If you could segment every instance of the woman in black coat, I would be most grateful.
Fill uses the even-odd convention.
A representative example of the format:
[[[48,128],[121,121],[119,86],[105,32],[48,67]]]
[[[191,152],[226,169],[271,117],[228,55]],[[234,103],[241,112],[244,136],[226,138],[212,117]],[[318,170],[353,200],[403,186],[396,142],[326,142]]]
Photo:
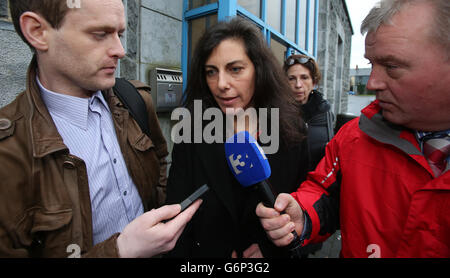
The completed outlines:
[[[328,101],[324,99],[322,94],[318,91],[313,89],[318,85],[321,78],[321,74],[317,64],[314,59],[304,55],[292,55],[284,62],[284,70],[288,78],[292,93],[296,101],[301,104],[304,120],[307,124],[308,128],[308,141],[310,152],[310,169],[313,170],[324,156],[326,145],[334,135],[333,126],[334,116],[330,109],[330,105]]]
[[[313,171],[325,154],[325,149],[326,145],[334,135],[333,122],[333,114],[330,110],[330,105],[328,101],[324,99],[322,94],[318,91],[313,89],[318,85],[321,78],[321,74],[317,64],[314,59],[304,55],[292,55],[286,59],[283,68],[287,76],[292,93],[295,99],[301,106],[304,121],[307,123],[307,132],[308,144],[310,155],[310,164],[309,169]],[[301,249],[304,257],[321,249],[322,243],[311,244]]]
[[[230,135],[243,130],[249,131],[264,147],[262,134],[279,134],[279,142],[273,137],[274,141],[266,144],[275,144],[277,150],[267,155],[272,173],[269,179],[276,192],[293,192],[305,178],[309,161],[305,133],[305,126],[297,105],[291,94],[286,78],[258,28],[246,20],[237,17],[227,22],[221,22],[207,30],[198,43],[192,60],[190,73],[186,90],[187,97],[185,105],[187,112],[182,121],[190,122],[193,126],[204,127],[204,136],[209,134],[206,127],[215,124],[211,138],[195,138],[195,130],[180,129],[178,134],[172,134],[172,138],[175,142],[173,152],[167,187],[167,202],[171,204],[180,202],[205,183],[211,188],[202,198],[203,203],[183,232],[175,247],[167,256],[187,258],[200,257],[228,258],[233,257],[270,257],[289,256],[288,252],[275,246],[268,239],[255,213],[256,206],[260,201],[258,194],[253,188],[244,188],[237,181],[228,167],[223,143]],[[260,117],[262,108],[268,109],[267,130],[261,119],[233,117],[240,111],[256,111]],[[225,121],[226,116],[232,116],[231,127]],[[213,113],[215,117],[202,117],[206,112]],[[200,111],[201,115],[194,115]]]

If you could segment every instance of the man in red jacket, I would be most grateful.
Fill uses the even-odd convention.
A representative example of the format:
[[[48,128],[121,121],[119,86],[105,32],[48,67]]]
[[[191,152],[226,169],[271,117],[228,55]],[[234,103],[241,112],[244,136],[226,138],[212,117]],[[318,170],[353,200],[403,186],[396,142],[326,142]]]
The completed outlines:
[[[376,91],[377,100],[364,109],[360,118],[346,124],[327,146],[325,157],[295,193],[279,195],[274,209],[258,205],[256,212],[268,235],[277,246],[285,246],[292,241],[292,230],[300,234],[305,244],[323,241],[337,229],[341,228],[342,240],[341,257],[450,257],[450,165],[449,161],[450,137],[450,45],[448,34],[449,27],[450,0],[383,0],[379,5],[373,8],[362,24],[361,32],[366,34],[366,58],[372,63],[372,72],[367,85],[368,89]],[[429,156],[428,151],[433,144],[434,153]]]

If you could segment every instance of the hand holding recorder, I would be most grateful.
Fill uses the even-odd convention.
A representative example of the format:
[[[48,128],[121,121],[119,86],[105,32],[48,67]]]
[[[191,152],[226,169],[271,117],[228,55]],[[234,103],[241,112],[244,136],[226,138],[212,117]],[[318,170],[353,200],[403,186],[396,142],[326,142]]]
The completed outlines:
[[[120,257],[127,258],[147,258],[168,252],[174,248],[177,241],[186,226],[200,206],[202,202],[200,198],[209,188],[205,184],[180,204],[170,205],[164,206],[160,208],[152,210],[142,215],[127,225],[117,239],[117,247],[119,251]]]

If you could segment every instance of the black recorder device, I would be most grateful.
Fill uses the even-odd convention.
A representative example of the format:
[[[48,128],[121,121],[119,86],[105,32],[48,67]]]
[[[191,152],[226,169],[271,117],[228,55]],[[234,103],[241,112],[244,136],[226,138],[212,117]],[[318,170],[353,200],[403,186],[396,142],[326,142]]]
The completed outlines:
[[[209,188],[207,184],[205,184],[199,188],[182,202],[180,203],[181,209],[180,213],[181,213],[186,209],[193,203],[209,190]],[[166,223],[174,218],[172,218],[170,219],[164,220],[161,222]]]
[[[205,193],[209,190],[207,183],[199,188],[182,202],[179,204],[181,205],[181,209],[180,213],[182,212],[198,199]]]

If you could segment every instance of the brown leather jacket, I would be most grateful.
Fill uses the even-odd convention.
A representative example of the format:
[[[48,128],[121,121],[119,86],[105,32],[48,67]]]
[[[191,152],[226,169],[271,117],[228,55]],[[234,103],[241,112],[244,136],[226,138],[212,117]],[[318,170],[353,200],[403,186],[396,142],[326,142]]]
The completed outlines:
[[[118,257],[116,242],[118,234],[112,235],[108,240],[93,246],[91,207],[86,167],[82,160],[70,154],[55,126],[53,121],[40,96],[40,92],[35,80],[36,70],[36,59],[32,60],[28,71],[26,91],[22,93],[10,104],[0,110],[0,257],[67,257],[71,255],[91,257]],[[161,205],[165,198],[167,145],[160,128],[147,87],[141,83],[139,91],[146,102],[149,118],[151,138],[147,137],[111,90],[103,91],[104,96],[111,110],[118,140],[130,174],[137,187],[146,211]]]

